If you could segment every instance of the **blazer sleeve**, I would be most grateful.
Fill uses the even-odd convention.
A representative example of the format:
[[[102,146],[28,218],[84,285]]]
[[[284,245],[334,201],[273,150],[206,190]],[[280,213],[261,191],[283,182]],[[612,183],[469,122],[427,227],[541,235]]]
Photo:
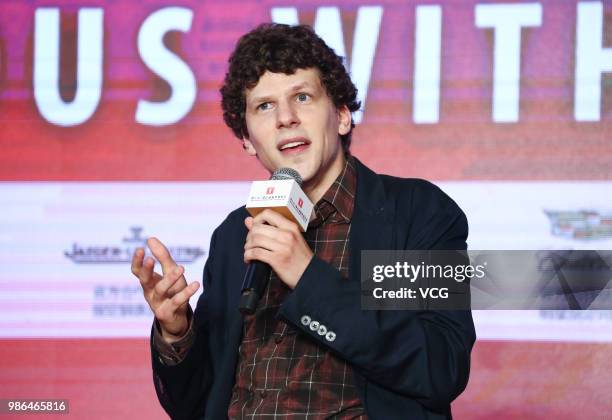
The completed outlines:
[[[470,354],[475,338],[474,327],[470,311],[436,311],[430,310],[378,311],[361,309],[361,285],[359,280],[343,278],[335,268],[315,256],[311,261],[295,289],[282,305],[279,314],[297,328],[353,365],[356,370],[367,379],[391,391],[416,400],[434,411],[445,412],[451,402],[464,390],[469,376]],[[433,197],[420,197],[419,212],[404,208],[415,221],[407,227],[409,239],[402,246],[406,249],[465,249],[468,230],[466,217],[456,204],[439,189],[433,191]],[[336,333],[335,339],[331,341],[301,323],[301,319],[304,315],[317,320]]]
[[[208,327],[206,317],[201,315],[207,306],[207,291],[213,278],[214,252],[217,230],[212,235],[208,258],[204,268],[203,281],[203,292],[199,299],[195,314],[193,318],[194,326],[197,330],[193,344],[186,354],[183,360],[172,366],[167,365],[152,342],[151,349],[154,385],[160,403],[171,418],[176,419],[190,419],[203,417],[206,407],[206,403],[212,382],[212,370],[210,364],[209,349],[207,341],[208,333]]]

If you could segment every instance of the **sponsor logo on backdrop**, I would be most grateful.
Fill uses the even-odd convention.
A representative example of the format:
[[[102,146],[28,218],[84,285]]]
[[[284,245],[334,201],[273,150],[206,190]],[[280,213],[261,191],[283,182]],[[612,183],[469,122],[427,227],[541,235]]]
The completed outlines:
[[[612,238],[612,211],[601,212],[594,210],[560,211],[550,210],[544,210],[545,213],[548,217],[551,224],[551,231],[552,235],[570,239],[589,240],[604,239],[608,239]]]
[[[131,236],[122,238],[122,244],[118,245],[109,244],[105,245],[100,245],[92,244],[90,245],[73,242],[72,249],[64,252],[65,256],[77,264],[115,264],[131,262],[132,256],[136,248],[141,247],[145,247],[147,237],[142,236],[143,227],[138,226],[134,226],[130,228],[131,232]],[[203,249],[197,246],[181,245],[167,245],[169,252],[177,263],[193,263],[200,257],[204,256],[206,253]]]

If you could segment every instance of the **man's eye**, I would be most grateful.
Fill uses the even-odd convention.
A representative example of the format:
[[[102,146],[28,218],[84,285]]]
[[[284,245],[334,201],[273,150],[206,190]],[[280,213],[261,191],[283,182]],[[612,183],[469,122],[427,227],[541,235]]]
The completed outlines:
[[[257,106],[257,109],[260,110],[266,110],[270,108],[271,105],[268,101]]]
[[[303,102],[307,101],[310,97],[308,94],[304,93],[301,93],[296,96],[298,97],[296,97],[299,102]]]

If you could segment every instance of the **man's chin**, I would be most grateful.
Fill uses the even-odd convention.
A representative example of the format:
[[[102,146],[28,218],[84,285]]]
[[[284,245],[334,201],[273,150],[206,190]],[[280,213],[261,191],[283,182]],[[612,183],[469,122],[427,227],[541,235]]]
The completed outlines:
[[[294,169],[299,173],[302,178],[302,182],[303,184],[307,184],[311,182],[314,177],[315,174],[310,165],[295,165]]]

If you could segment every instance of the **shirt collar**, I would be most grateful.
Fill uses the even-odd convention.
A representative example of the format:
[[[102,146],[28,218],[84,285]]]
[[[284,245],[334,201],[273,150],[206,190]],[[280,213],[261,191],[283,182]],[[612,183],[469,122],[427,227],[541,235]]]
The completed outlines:
[[[344,167],[340,174],[318,202],[314,206],[315,217],[309,224],[309,228],[315,228],[323,224],[332,223],[350,223],[353,212],[356,187],[356,174],[354,158],[348,153]]]

